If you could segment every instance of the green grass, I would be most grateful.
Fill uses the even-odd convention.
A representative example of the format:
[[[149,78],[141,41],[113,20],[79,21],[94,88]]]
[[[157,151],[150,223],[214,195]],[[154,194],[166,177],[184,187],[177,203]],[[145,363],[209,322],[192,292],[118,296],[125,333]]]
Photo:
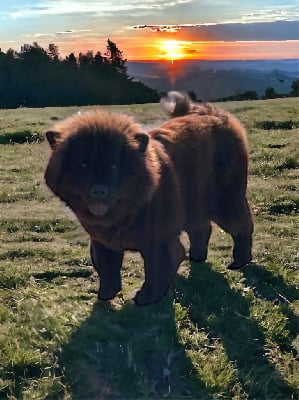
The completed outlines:
[[[143,270],[140,256],[127,252],[122,272],[123,290],[112,302],[100,303],[96,300],[98,281],[90,262],[87,236],[68,209],[47,190],[43,181],[43,174],[50,151],[44,140],[44,132],[56,121],[78,110],[76,107],[8,110],[0,110],[0,395],[0,399],[83,399],[232,399],[236,400],[255,399],[298,399],[299,365],[298,308],[299,232],[299,131],[297,99],[288,98],[263,101],[235,102],[220,104],[238,116],[247,128],[250,145],[249,196],[255,218],[254,249],[254,262],[239,272],[229,272],[225,268],[231,257],[231,238],[216,226],[213,230],[207,263],[200,264],[184,262],[166,297],[156,305],[139,308],[130,300],[143,281]],[[135,115],[141,124],[152,126],[165,118],[157,105],[105,107]]]

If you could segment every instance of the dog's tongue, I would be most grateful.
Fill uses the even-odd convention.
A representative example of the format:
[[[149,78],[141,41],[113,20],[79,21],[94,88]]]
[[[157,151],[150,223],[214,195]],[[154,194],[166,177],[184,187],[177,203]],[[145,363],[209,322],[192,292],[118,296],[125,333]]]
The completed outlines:
[[[89,211],[95,216],[104,216],[107,212],[109,207],[103,204],[98,203],[96,204],[89,205]]]

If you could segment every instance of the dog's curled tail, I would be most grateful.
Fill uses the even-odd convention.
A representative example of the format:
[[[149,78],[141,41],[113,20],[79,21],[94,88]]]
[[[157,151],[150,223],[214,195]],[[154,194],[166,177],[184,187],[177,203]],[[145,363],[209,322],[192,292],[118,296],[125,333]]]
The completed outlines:
[[[209,103],[201,104],[193,102],[190,98],[187,93],[175,91],[169,91],[167,95],[161,98],[160,104],[164,111],[172,117],[177,117],[195,113],[202,115],[215,115],[216,113],[214,108]]]
[[[191,101],[190,97],[185,93],[175,91],[171,91],[167,93],[167,95],[162,97],[160,101],[160,104],[164,111],[172,117],[176,117],[185,115],[189,114],[191,107],[192,102]]]

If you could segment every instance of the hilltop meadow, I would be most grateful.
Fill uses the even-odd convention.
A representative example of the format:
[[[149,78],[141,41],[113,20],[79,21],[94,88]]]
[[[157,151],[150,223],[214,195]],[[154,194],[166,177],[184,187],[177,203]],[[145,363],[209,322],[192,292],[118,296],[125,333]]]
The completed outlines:
[[[122,272],[124,289],[112,302],[97,302],[98,281],[90,261],[88,237],[69,210],[46,189],[43,176],[50,152],[43,133],[56,121],[77,111],[79,107],[0,109],[0,399],[62,399],[174,399],[281,400],[298,399],[299,373],[298,363],[299,339],[298,334],[299,204],[299,123],[298,98],[287,98],[259,101],[228,102],[220,105],[238,116],[247,128],[250,147],[248,196],[253,211],[255,224],[253,262],[239,272],[227,271],[225,265],[231,260],[231,238],[214,225],[206,264],[183,262],[167,296],[157,304],[139,308],[130,300],[143,281],[143,267],[139,254],[127,252]],[[105,108],[132,114],[143,124],[151,127],[166,118],[156,103],[125,106],[105,106]],[[182,240],[188,249],[188,239],[183,235]]]

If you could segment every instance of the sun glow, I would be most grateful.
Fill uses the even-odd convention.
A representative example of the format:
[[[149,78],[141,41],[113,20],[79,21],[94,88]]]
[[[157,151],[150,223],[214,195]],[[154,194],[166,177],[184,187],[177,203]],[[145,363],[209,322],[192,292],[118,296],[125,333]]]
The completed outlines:
[[[183,59],[184,57],[184,52],[182,47],[182,43],[180,41],[172,40],[166,40],[159,42],[159,49],[161,52],[160,57],[169,60],[173,63],[175,59],[176,60]]]

